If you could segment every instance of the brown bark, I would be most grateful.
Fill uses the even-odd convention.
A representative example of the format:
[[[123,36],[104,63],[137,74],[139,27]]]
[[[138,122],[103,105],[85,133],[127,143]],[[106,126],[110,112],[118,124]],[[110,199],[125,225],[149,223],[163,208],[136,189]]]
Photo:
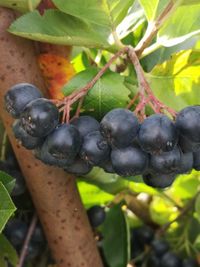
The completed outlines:
[[[62,169],[47,166],[36,160],[31,152],[25,149],[17,143],[13,135],[11,127],[13,120],[4,109],[3,97],[10,86],[20,82],[28,82],[36,85],[43,90],[44,86],[39,72],[32,43],[21,38],[15,37],[5,31],[9,25],[15,18],[14,13],[8,9],[0,8],[0,94],[0,115],[2,119],[23,173],[25,177],[28,188],[31,194],[36,208],[47,237],[51,249],[59,267],[95,267],[102,267],[102,265],[88,221],[78,193],[74,177],[66,174]]]

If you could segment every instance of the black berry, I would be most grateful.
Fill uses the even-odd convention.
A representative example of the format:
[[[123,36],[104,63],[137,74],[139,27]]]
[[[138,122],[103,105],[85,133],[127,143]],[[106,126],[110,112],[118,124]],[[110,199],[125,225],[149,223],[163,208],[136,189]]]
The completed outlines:
[[[161,267],[181,267],[182,262],[181,261],[181,260],[177,255],[172,252],[168,252],[165,254],[164,255],[161,260]]]
[[[170,247],[169,246],[168,242],[164,240],[153,240],[153,242],[151,244],[152,249],[156,256],[157,255],[159,257],[163,256],[166,252],[168,252]]]
[[[87,210],[87,214],[91,225],[93,227],[97,227],[101,225],[104,221],[106,217],[105,209],[100,206],[96,205],[97,206],[94,206]]]
[[[82,146],[80,152],[80,156],[83,160],[92,165],[98,165],[102,163],[104,161],[109,158],[110,150],[110,148],[107,142],[103,136],[101,135],[99,131],[95,131],[88,134],[84,137]]]
[[[181,159],[179,168],[177,173],[181,174],[188,173],[192,170],[193,166],[193,153],[191,152],[187,152],[189,153],[181,153]]]
[[[200,150],[198,150],[198,151],[193,153],[193,168],[198,171],[200,171]]]
[[[183,153],[194,152],[198,151],[200,148],[200,143],[194,142],[182,135],[180,135],[179,138],[179,146],[181,149]]]
[[[44,140],[43,139],[43,138],[38,137],[34,137],[28,134],[21,125],[21,121],[20,120],[16,120],[12,126],[14,134],[16,139],[18,139],[21,144],[27,149],[33,149],[41,145]]]
[[[42,137],[46,136],[58,125],[59,119],[59,112],[56,106],[50,101],[46,99],[42,98],[31,101],[28,105],[27,105],[21,115],[21,124],[25,131],[30,135],[36,137]]]
[[[171,186],[174,181],[176,177],[176,174],[161,174],[150,173],[143,175],[143,179],[144,183],[152,187],[159,188],[165,188]]]
[[[176,119],[176,126],[182,135],[193,142],[195,142],[200,143],[200,106],[189,106],[180,111]]]
[[[154,114],[145,119],[143,123],[142,123],[139,131],[138,138],[140,144],[143,149],[149,153],[154,154],[158,154],[162,152],[164,152],[171,151],[177,143],[178,141],[178,133],[174,124],[168,117],[162,114]]]
[[[150,168],[152,168],[155,173],[165,173],[165,174],[174,172],[178,171],[181,161],[181,152],[179,148],[177,147],[176,146],[173,150],[166,152],[162,152],[161,154],[151,155],[150,160]]]
[[[38,99],[36,98],[41,98],[42,96],[38,88],[33,85],[26,83],[20,83],[10,88],[9,90],[4,97],[6,110],[14,117],[18,119],[21,113],[24,109],[27,104],[33,100]]]
[[[139,124],[136,116],[130,110],[119,108],[112,110],[105,115],[100,124],[100,130],[103,136],[108,140],[109,144],[113,147],[124,147],[128,146],[132,143],[138,132],[139,128]]]
[[[136,147],[126,147],[128,148],[114,149],[112,150],[111,155],[111,160],[113,168],[118,175],[124,176],[128,176],[141,174],[145,171],[148,166],[148,154],[143,151],[140,148]]]
[[[79,118],[75,118],[71,123],[73,125],[77,128],[82,138],[87,135],[87,134],[91,132],[98,131],[100,127],[100,125],[98,121],[94,118],[90,116],[80,116]]]
[[[71,173],[77,175],[85,175],[91,171],[92,170],[92,166],[83,160],[81,158],[77,157],[72,164],[66,167],[65,170],[66,172]]]

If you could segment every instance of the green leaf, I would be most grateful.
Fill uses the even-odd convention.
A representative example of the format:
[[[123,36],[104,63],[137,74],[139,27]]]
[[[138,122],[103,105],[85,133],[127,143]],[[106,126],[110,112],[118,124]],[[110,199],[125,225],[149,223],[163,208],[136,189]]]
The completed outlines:
[[[8,220],[14,212],[16,210],[15,206],[10,197],[4,185],[0,182],[0,234],[5,225]]]
[[[191,198],[197,193],[198,187],[200,183],[200,177],[198,172],[193,171],[191,174],[187,175],[180,175],[180,176],[176,178],[175,182],[173,183],[173,187],[170,188],[170,191],[174,198],[181,199],[189,199]]]
[[[127,248],[129,248],[129,243],[130,241],[128,229],[124,214],[120,206],[121,205],[116,205],[108,211],[106,215],[106,219],[101,229],[103,237],[104,237],[102,243],[104,254],[107,262],[110,267],[119,267],[126,266],[128,262],[129,258],[129,253]]]
[[[183,0],[182,5],[190,5],[199,4],[199,0]]]
[[[18,261],[18,257],[17,253],[13,247],[10,243],[6,238],[4,235],[0,234],[0,266],[3,267],[7,267],[7,262],[6,264],[5,259],[6,257],[13,266],[17,266]]]
[[[10,8],[21,12],[22,13],[28,12],[31,11],[37,7],[41,0],[0,0],[0,6]]]
[[[87,182],[80,180],[78,182],[78,189],[81,196],[81,198],[85,207],[88,208],[89,208],[94,205],[104,205],[108,203],[113,200],[114,196],[114,195],[107,193],[102,190],[98,187],[94,185],[88,184]]]
[[[19,18],[10,26],[9,31],[10,32],[16,35],[30,39],[45,42],[57,44],[81,46],[92,47],[104,48],[109,47],[107,40],[110,33],[109,29],[105,27],[101,27],[97,25],[89,24],[82,20],[57,10],[47,10],[43,16],[40,15],[38,11],[34,11],[27,14]]]
[[[150,0],[152,1],[144,0],[139,0],[139,1],[145,12],[146,16],[148,20],[149,21],[153,21],[157,16],[161,14],[161,13],[170,1],[168,0]]]
[[[9,193],[11,193],[14,187],[15,183],[15,178],[14,180],[11,176],[4,172],[0,170],[0,181],[5,187]]]
[[[155,94],[161,101],[177,110],[179,110],[189,105],[199,104],[200,94],[200,89],[199,91],[200,83],[199,75],[200,71],[200,51],[194,50],[188,50],[172,55],[171,59],[167,61],[160,65],[157,65],[150,73],[146,75]]]
[[[112,30],[121,22],[127,13],[129,7],[133,4],[134,0],[123,0],[125,1],[117,0],[75,0],[71,1],[61,0],[53,0],[54,3],[61,11],[90,23],[96,24],[104,27],[108,27]]]
[[[106,72],[96,83],[92,89],[88,93],[85,98],[84,102],[83,107],[84,112],[90,113],[97,118],[100,119],[110,110],[119,107],[126,107],[130,99],[129,98],[130,91],[125,87],[124,82],[124,78],[120,74],[111,72]],[[77,74],[76,76],[69,81],[63,89],[64,95],[68,95],[84,86],[94,77],[98,70],[91,68]]]
[[[191,37],[200,33],[200,21],[199,17],[200,9],[200,5],[199,3],[195,5],[179,6],[173,14],[173,15],[168,18],[164,25],[160,30],[158,33],[158,37],[157,42],[162,45],[167,47],[169,46],[173,46],[179,43],[183,42]]]

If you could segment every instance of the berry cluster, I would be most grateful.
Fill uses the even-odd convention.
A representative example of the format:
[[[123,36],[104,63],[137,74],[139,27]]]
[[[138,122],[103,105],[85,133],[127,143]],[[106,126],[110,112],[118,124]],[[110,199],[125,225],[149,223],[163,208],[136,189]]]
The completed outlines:
[[[154,231],[150,227],[146,226],[140,226],[142,227],[135,228],[131,230],[131,256],[136,267],[141,267],[145,262],[145,266],[150,267],[197,267],[199,266],[196,260],[192,258],[188,258],[182,259],[175,253],[170,250],[170,245],[166,240],[162,239],[155,238]]]
[[[4,233],[7,238],[19,254],[21,252],[23,244],[27,234],[28,228],[28,223],[23,220],[15,218],[12,218],[7,224],[4,230]],[[46,242],[41,226],[38,224],[35,229],[30,242],[29,243],[26,257],[26,261],[30,261],[41,255],[42,251],[43,251],[46,244]]]
[[[112,110],[106,114],[100,122],[89,116],[82,116],[73,120],[69,123],[60,124],[59,117],[59,110],[51,101],[43,98],[39,91],[35,86],[28,84],[18,84],[10,89],[5,96],[5,103],[7,111],[17,119],[12,127],[16,138],[20,141],[22,145],[28,149],[34,149],[35,156],[46,164],[58,166],[70,173],[78,175],[82,175],[86,174],[92,170],[93,166],[97,166],[103,168],[106,172],[115,173],[121,176],[128,176],[143,175],[144,182],[149,185],[154,187],[163,188],[170,186],[177,175],[190,172],[193,169],[200,170],[200,106],[195,106],[187,107],[178,113],[175,123],[163,114],[155,114],[148,117],[140,124],[134,113],[127,109],[118,108]]]

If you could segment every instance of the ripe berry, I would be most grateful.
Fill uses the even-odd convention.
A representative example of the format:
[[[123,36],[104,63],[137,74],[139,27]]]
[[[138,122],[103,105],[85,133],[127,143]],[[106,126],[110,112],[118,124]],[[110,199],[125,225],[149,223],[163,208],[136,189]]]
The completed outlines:
[[[182,267],[198,267],[199,266],[196,260],[191,258],[187,259],[184,259],[182,263]]]
[[[174,181],[176,177],[176,174],[161,174],[155,173],[157,174],[149,173],[144,175],[143,174],[143,179],[144,183],[152,187],[159,188],[165,188],[171,186]]]
[[[22,221],[18,219],[11,219],[7,224],[4,230],[4,233],[5,235],[14,247],[21,246],[23,245],[24,239],[25,239],[28,228],[26,224]]]
[[[100,130],[103,136],[108,140],[109,144],[113,147],[124,147],[128,146],[132,143],[138,132],[139,128],[139,124],[136,116],[130,110],[119,108],[112,110],[105,115],[102,120],[100,124]]]
[[[147,267],[160,267],[160,261],[161,261],[159,257],[153,253],[152,252],[149,256],[148,260],[147,261]]]
[[[200,150],[198,150],[198,151],[193,153],[193,168],[198,171],[200,171]]]
[[[187,173],[191,171],[193,167],[193,153],[191,152],[187,153],[181,153],[181,159],[179,168],[177,173],[182,174]]]
[[[179,141],[178,144],[181,149],[183,153],[194,152],[198,151],[200,148],[200,143],[194,142],[190,140],[184,136],[180,135],[179,137]]]
[[[81,137],[83,138],[85,136],[89,133],[94,131],[98,131],[100,127],[100,125],[98,121],[94,118],[90,116],[79,116],[81,117],[75,119],[70,123],[73,125],[77,128],[79,132]]]
[[[43,244],[45,241],[45,237],[41,226],[39,225],[37,225],[34,231],[32,236],[31,241]]]
[[[109,158],[110,150],[110,148],[107,142],[100,133],[99,131],[95,131],[88,134],[84,137],[82,146],[80,152],[80,156],[83,160],[92,165],[98,165],[102,162]]]
[[[35,137],[32,136],[27,133],[21,125],[21,121],[20,120],[16,120],[13,125],[12,128],[16,139],[18,139],[22,145],[23,146],[27,149],[33,149],[41,145],[43,141],[43,138]]]
[[[81,158],[77,157],[74,162],[70,165],[66,167],[65,166],[65,171],[69,173],[71,173],[77,175],[84,175],[88,173],[92,170],[92,166],[83,160]]]
[[[4,97],[6,110],[14,117],[18,119],[21,113],[24,109],[27,104],[33,100],[38,99],[36,98],[41,98],[42,96],[38,88],[33,85],[26,83],[20,83],[10,88],[9,90]]]
[[[174,124],[168,117],[162,114],[154,114],[145,119],[140,128],[138,136],[138,139],[141,146],[146,152],[153,154],[158,154],[162,152],[164,152],[171,151],[177,143],[178,139],[178,133]]]
[[[154,233],[153,229],[147,226],[143,226],[138,228],[137,229],[137,234],[136,232],[138,242],[142,245],[150,244],[154,238]]]
[[[21,115],[21,124],[25,131],[30,135],[36,137],[42,137],[46,136],[58,125],[59,119],[59,112],[56,106],[50,101],[46,99],[42,98],[31,101],[28,105],[27,104]]]
[[[200,143],[200,106],[189,106],[180,111],[176,119],[176,126],[182,135],[193,142],[195,142]]]
[[[164,255],[165,253],[169,251],[169,246],[168,242],[167,242],[164,240],[154,240],[151,244],[152,249],[156,256],[160,257]]]
[[[34,155],[37,159],[42,161],[43,163],[51,166],[55,166],[63,168],[67,166],[68,164],[68,160],[66,159],[58,159],[54,157],[49,153],[48,149],[47,144],[43,144],[42,146],[34,150]]]
[[[148,166],[148,154],[141,150],[140,148],[136,147],[126,147],[128,148],[114,149],[112,150],[111,155],[111,160],[113,168],[118,175],[125,176],[137,175],[141,174],[145,171]]]
[[[161,267],[181,267],[181,263],[182,263],[180,259],[177,255],[172,252],[168,252],[165,254],[164,255],[161,260]]]
[[[58,127],[50,134],[47,137],[44,143],[40,149],[36,151],[36,156],[44,162],[51,165],[56,165],[65,167],[66,166],[72,164],[79,150],[81,144],[80,137],[78,130],[72,125],[67,124],[63,124]]]
[[[153,172],[158,173],[166,173],[164,174],[175,172],[177,171],[180,165],[181,161],[181,153],[179,148],[177,147],[176,146],[173,150],[166,152],[162,152],[161,154],[155,155],[151,155],[150,160],[150,168],[152,168]]]
[[[92,207],[87,210],[87,214],[91,225],[93,227],[97,227],[101,225],[104,221],[106,217],[105,209],[100,206],[96,205]]]
[[[26,260],[32,260],[39,256],[40,255],[42,250],[42,246],[36,242],[31,241],[28,246],[27,251]]]

